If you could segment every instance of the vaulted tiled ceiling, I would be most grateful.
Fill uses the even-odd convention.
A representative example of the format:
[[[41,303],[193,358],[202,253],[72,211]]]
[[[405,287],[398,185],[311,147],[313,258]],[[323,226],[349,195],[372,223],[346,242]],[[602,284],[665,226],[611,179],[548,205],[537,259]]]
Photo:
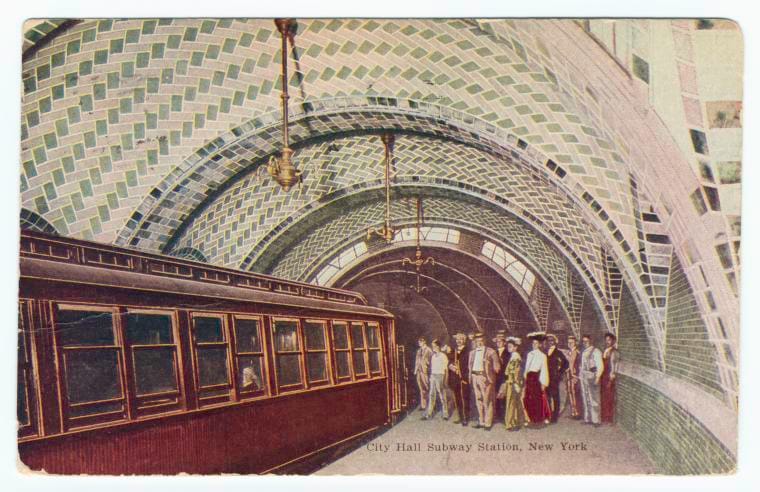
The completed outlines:
[[[636,298],[659,357],[664,344],[665,288],[669,280],[667,266],[650,272],[652,258],[671,258],[672,246],[648,242],[651,227],[692,264],[705,264],[686,273],[691,281],[712,285],[713,301],[727,312],[737,312],[738,300],[727,283],[712,244],[727,222],[699,218],[689,196],[700,183],[630,75],[573,21],[443,20],[301,20],[298,24],[290,83],[297,165],[306,169],[304,186],[287,194],[254,171],[279,149],[279,39],[271,20],[147,19],[52,22],[24,57],[22,112],[22,204],[27,216],[44,220],[62,234],[156,251],[183,250],[213,263],[248,268],[267,257],[267,246],[289,227],[330,202],[358,190],[379,187],[381,148],[373,132],[391,129],[399,133],[396,162],[400,182],[481,195],[533,228],[580,277],[602,305],[610,304],[614,318],[616,298],[609,287],[611,275],[622,275]],[[722,336],[711,318],[712,337],[736,341],[737,321],[727,318]],[[641,223],[644,211],[657,219],[655,226]]]

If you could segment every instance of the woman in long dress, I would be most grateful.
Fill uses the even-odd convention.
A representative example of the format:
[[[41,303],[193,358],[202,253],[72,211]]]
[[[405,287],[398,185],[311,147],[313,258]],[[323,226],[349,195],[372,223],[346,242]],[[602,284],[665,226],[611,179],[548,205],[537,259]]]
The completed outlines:
[[[527,335],[532,341],[532,351],[528,353],[524,371],[525,384],[523,401],[526,413],[532,425],[539,426],[549,424],[551,413],[548,403],[546,391],[549,382],[548,365],[547,357],[545,353],[541,351],[541,344],[547,338],[544,332],[538,332]]]
[[[510,354],[510,358],[505,371],[505,405],[506,409],[505,416],[505,421],[506,429],[510,431],[519,431],[525,420],[525,415],[521,397],[524,385],[524,381],[521,370],[522,359],[517,349],[520,343],[520,339],[511,337],[507,339],[507,349]]]

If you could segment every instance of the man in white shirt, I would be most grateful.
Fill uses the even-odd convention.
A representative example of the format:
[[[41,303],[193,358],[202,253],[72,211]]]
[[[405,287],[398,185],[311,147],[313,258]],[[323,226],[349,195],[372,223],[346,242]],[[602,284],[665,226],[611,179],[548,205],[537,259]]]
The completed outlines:
[[[582,342],[584,349],[581,355],[581,391],[583,396],[584,416],[584,423],[596,426],[600,426],[600,384],[602,373],[604,369],[604,364],[601,351],[593,345],[593,341],[590,335],[583,335]]]
[[[415,359],[414,373],[419,391],[419,411],[425,411],[429,396],[430,381],[429,377],[430,361],[432,356],[432,352],[428,346],[424,337],[418,338],[418,348]]]
[[[431,419],[435,413],[436,404],[440,399],[441,405],[441,412],[444,420],[448,420],[448,399],[447,395],[448,361],[448,357],[441,349],[440,343],[436,338],[431,343],[433,351],[430,363],[430,388],[429,399],[427,405],[427,411],[421,420],[427,420]]]

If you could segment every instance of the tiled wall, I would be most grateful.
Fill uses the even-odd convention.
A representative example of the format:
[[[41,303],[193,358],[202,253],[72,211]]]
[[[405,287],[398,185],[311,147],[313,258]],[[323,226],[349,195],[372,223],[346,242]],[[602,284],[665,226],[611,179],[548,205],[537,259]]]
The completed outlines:
[[[639,445],[657,467],[659,473],[682,475],[731,473],[736,467],[736,458],[703,426],[664,394],[630,377],[620,374],[618,384],[618,401],[616,418],[619,425],[635,437]]]
[[[622,357],[626,360],[652,368],[659,368],[659,364],[654,351],[651,345],[652,341],[648,335],[643,320],[634,300],[631,296],[627,286],[623,284],[620,306],[620,318],[618,332],[618,344],[620,351]]]

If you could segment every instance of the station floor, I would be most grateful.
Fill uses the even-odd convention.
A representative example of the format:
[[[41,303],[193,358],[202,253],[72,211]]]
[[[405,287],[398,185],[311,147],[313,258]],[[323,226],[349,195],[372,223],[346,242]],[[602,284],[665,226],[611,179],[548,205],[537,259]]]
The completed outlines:
[[[501,423],[496,423],[490,431],[455,424],[437,417],[428,421],[420,420],[422,412],[414,411],[394,427],[317,472],[321,475],[382,474],[395,475],[453,475],[486,474],[520,475],[537,474],[647,474],[656,473],[654,466],[638,447],[634,440],[621,429],[613,425],[595,427],[573,420],[561,417],[559,422],[539,429],[524,428],[517,432],[507,432]]]

